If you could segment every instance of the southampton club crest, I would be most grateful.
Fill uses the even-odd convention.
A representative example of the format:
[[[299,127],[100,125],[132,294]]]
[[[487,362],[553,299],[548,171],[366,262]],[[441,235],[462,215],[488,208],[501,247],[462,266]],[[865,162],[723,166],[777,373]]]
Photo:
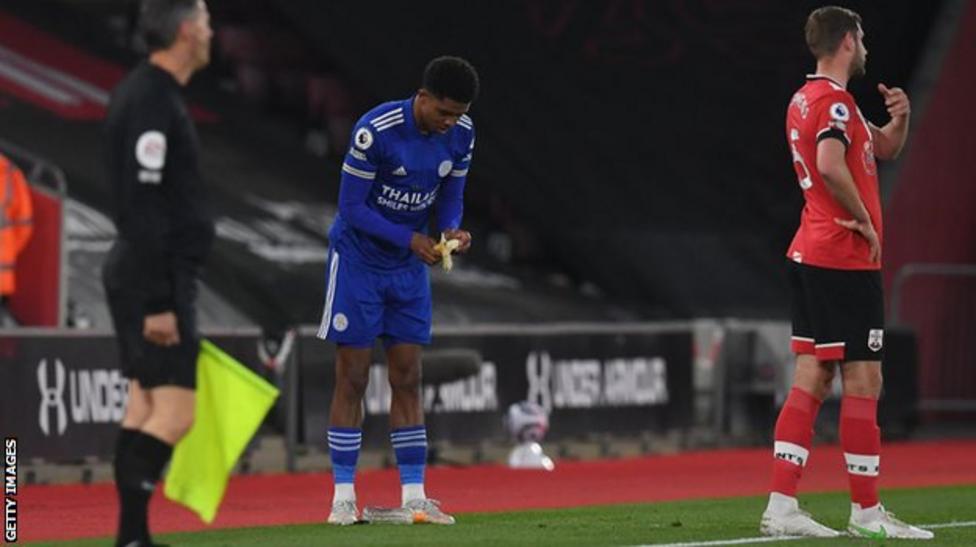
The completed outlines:
[[[868,342],[868,347],[871,351],[876,352],[880,351],[883,346],[883,336],[884,332],[883,329],[872,329],[869,331]]]

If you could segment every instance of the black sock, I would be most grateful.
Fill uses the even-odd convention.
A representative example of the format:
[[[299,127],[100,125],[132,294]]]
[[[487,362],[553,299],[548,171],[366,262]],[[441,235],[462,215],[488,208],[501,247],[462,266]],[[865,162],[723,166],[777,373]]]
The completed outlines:
[[[134,432],[128,446],[117,460],[117,485],[120,503],[120,517],[117,541],[117,545],[121,547],[133,541],[140,541],[150,544],[148,526],[148,505],[157,481],[172,452],[172,447],[154,436],[141,432]]]
[[[124,453],[128,449],[136,435],[138,434],[138,430],[126,428],[122,427],[119,431],[115,446],[113,465],[114,477],[117,489],[119,484],[119,463]]]
[[[123,427],[120,430],[116,440],[113,464],[114,477],[119,503],[119,530],[120,542],[122,538],[122,522],[126,520],[123,509],[127,506],[123,502],[122,493],[122,471],[125,467],[126,452],[131,445],[134,438],[138,435],[139,431],[135,429],[131,429]]]

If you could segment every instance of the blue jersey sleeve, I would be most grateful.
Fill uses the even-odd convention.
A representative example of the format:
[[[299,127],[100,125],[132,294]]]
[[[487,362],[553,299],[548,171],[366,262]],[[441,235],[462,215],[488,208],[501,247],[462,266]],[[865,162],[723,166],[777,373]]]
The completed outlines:
[[[382,143],[366,124],[361,121],[354,131],[352,141],[342,167],[339,196],[339,214],[350,225],[356,229],[404,248],[409,248],[413,233],[409,227],[392,222],[367,205],[372,185],[378,171],[382,154]]]
[[[437,219],[437,227],[439,232],[452,229],[458,229],[461,225],[463,214],[463,197],[466,180],[473,154],[475,139],[473,121],[466,114],[459,119],[457,126],[459,136],[456,142],[452,169],[442,184],[438,200]]]

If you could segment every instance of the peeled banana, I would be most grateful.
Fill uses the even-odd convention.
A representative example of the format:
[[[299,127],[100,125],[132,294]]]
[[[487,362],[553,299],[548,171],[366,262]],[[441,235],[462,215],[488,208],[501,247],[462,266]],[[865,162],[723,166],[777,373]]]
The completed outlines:
[[[434,248],[442,257],[441,264],[444,271],[451,271],[453,267],[452,254],[450,254],[460,246],[460,240],[456,239],[446,239],[442,233],[440,242],[435,245]]]

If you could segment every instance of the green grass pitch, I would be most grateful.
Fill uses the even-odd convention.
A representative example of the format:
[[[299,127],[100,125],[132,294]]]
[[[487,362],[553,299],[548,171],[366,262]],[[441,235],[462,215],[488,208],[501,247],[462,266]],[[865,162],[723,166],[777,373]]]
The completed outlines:
[[[326,545],[361,546],[560,546],[615,546],[716,540],[758,537],[758,522],[765,503],[765,498],[751,497],[714,500],[693,500],[663,503],[585,507],[559,510],[539,510],[485,514],[461,514],[455,526],[411,525],[359,525],[341,528],[320,524],[216,530],[204,532],[164,534],[154,537],[154,541],[175,546],[322,546]],[[894,490],[883,491],[883,500],[899,517],[915,524],[949,523],[976,520],[976,486]],[[845,493],[801,495],[801,505],[822,522],[837,529],[845,528],[850,505]],[[936,540],[923,545],[976,546],[976,526],[936,529]],[[788,545],[879,545],[869,541],[843,538],[839,540],[806,540],[783,542]],[[42,544],[62,546],[93,546],[106,544],[106,538]],[[905,542],[888,540],[889,546]]]

